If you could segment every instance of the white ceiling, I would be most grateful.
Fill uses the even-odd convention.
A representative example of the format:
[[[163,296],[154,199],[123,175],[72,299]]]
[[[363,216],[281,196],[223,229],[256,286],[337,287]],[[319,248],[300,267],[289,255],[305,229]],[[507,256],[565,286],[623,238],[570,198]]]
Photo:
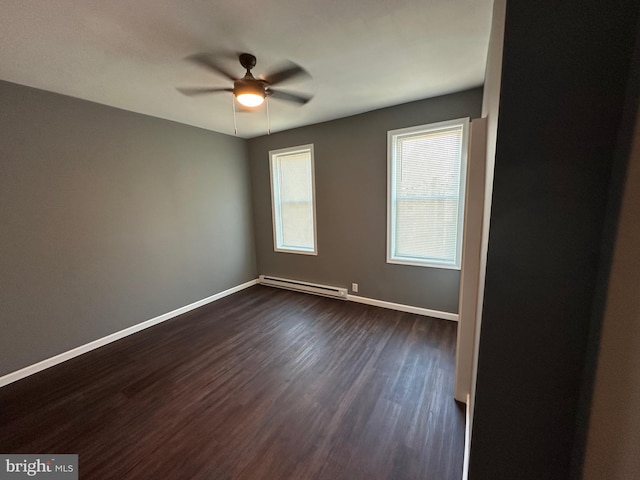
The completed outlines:
[[[257,75],[277,67],[284,60],[291,60],[307,70],[313,79],[283,83],[282,89],[316,94],[309,103],[301,107],[273,99],[269,106],[272,132],[360,113],[387,106],[445,94],[481,85],[483,80],[493,0],[277,0],[2,0],[0,11],[0,79],[233,135],[232,94],[226,93],[186,98],[175,87],[196,86],[231,86],[230,80],[185,60],[186,56],[201,52],[246,51],[257,56],[259,62],[253,72]],[[238,114],[238,135],[246,138],[266,134],[266,111]],[[244,72],[236,60],[226,59],[228,67],[240,77]]]

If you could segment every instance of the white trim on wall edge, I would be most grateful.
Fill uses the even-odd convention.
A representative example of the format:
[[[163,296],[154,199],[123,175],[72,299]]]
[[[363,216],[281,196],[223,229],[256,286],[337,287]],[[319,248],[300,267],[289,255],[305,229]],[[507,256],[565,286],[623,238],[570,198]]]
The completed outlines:
[[[35,364],[28,366],[0,377],[0,388],[19,380],[78,356],[145,329],[173,318],[210,303],[237,292],[250,287],[258,283],[258,278],[223,291],[190,304],[124,329],[39,362]]]
[[[453,321],[458,321],[458,314],[433,310],[425,308],[412,306],[384,301],[370,298],[352,295],[348,295],[347,300],[374,306],[411,313],[421,315],[442,319]]]
[[[463,469],[462,480],[468,480],[469,465],[470,457],[470,438],[471,430],[470,407],[470,395],[467,393],[466,398],[465,431],[465,436],[463,464]]]

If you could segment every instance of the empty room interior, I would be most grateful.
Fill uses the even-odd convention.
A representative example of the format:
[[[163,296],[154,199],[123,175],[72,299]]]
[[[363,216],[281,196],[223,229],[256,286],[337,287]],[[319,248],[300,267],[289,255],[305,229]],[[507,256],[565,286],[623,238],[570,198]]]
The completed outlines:
[[[501,0],[366,1],[320,2],[286,0],[25,2],[2,1],[0,32],[0,478],[173,479],[278,479],[587,480],[640,478],[640,303],[640,4],[635,0],[540,2]]]

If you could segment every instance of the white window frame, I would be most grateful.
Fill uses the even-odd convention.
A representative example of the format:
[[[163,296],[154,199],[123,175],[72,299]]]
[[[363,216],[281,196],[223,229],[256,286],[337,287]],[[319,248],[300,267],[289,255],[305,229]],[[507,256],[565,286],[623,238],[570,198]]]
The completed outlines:
[[[269,163],[272,205],[272,218],[274,249],[275,252],[300,254],[307,255],[318,255],[317,236],[316,209],[315,173],[314,152],[314,148],[313,144],[308,144],[299,146],[291,147],[269,151]],[[311,173],[312,203],[313,219],[313,249],[309,249],[301,247],[286,246],[282,244],[280,227],[281,223],[279,216],[280,209],[276,208],[276,204],[280,202],[279,197],[279,188],[277,175],[275,175],[276,161],[277,156],[306,152],[310,153]]]
[[[387,138],[387,263],[447,269],[461,270],[466,185],[468,157],[469,117],[388,131]],[[395,244],[395,210],[394,206],[395,192],[395,163],[396,137],[410,136],[452,127],[452,126],[463,125],[459,194],[457,236],[456,247],[456,261],[451,263],[434,260],[394,256]]]

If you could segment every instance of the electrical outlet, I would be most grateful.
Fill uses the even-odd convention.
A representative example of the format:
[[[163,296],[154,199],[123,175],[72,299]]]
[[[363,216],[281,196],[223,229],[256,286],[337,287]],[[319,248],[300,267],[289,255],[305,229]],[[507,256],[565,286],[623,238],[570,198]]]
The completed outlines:
[[[352,288],[351,288],[353,292],[357,293],[358,291],[358,284],[356,283],[352,283]]]

